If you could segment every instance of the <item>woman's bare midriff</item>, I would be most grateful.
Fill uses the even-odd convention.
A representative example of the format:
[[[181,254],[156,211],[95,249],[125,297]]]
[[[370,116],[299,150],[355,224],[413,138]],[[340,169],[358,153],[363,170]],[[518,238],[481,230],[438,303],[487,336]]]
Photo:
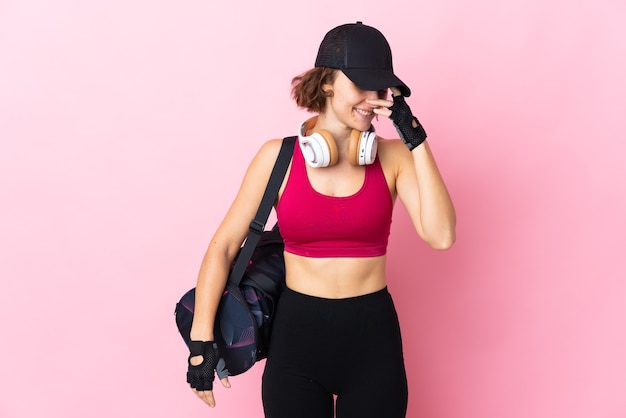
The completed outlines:
[[[285,252],[285,262],[287,274],[286,281],[287,287],[297,292],[313,296],[334,299],[346,298],[368,294],[383,289],[386,285],[385,266],[386,256],[350,258],[314,258],[304,257]]]

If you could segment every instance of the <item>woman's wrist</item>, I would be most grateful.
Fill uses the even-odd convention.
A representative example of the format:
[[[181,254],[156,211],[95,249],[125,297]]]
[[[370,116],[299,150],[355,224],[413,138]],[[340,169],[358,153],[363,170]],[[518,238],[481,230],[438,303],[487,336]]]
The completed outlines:
[[[214,340],[214,336],[212,332],[209,332],[208,327],[207,329],[203,331],[192,328],[190,332],[190,339],[194,341],[212,341]]]
[[[390,117],[402,141],[403,141],[411,152],[426,140],[427,135],[423,127],[417,118],[412,113],[410,108],[406,102],[403,96],[393,96],[393,105],[388,109],[392,111]]]

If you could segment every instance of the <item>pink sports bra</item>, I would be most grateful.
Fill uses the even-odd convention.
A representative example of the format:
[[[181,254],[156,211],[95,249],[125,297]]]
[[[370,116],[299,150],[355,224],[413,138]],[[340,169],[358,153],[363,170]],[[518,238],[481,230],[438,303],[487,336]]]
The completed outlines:
[[[372,257],[386,254],[393,208],[393,202],[378,157],[372,165],[366,166],[364,182],[360,190],[351,196],[339,197],[324,195],[316,191],[309,182],[306,170],[306,164],[300,148],[296,142],[290,173],[284,190],[276,209],[278,221],[285,245],[285,251],[297,255],[316,258],[333,257]]]

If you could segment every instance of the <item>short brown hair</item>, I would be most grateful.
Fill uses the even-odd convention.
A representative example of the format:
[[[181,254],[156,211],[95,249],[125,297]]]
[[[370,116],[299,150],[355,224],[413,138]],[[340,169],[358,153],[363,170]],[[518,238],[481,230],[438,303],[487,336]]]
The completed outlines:
[[[338,70],[324,67],[316,67],[292,79],[292,96],[299,108],[303,108],[311,112],[324,112],[328,93],[324,92],[322,86],[333,82],[336,76]]]

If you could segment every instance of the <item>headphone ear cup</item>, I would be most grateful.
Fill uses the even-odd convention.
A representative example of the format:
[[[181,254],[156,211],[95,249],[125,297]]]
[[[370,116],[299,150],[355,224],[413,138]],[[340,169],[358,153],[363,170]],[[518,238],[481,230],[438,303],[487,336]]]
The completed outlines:
[[[353,130],[350,137],[348,153],[350,165],[351,164],[355,166],[372,164],[375,160],[377,151],[377,144],[376,135],[374,132],[368,131],[360,132],[362,131]]]
[[[332,166],[337,164],[339,155],[337,145],[334,138],[330,132],[326,130],[321,129],[315,132],[317,134],[323,139],[325,146],[322,147],[327,154],[327,158],[325,157],[325,161],[329,162],[324,166]]]
[[[361,132],[357,130],[352,130],[349,140],[348,147],[348,159],[350,164],[354,166],[359,166],[359,152],[361,137]]]
[[[319,167],[326,167],[336,164],[338,160],[338,152],[336,143],[330,132],[323,130],[313,132],[310,136],[299,135],[299,142],[303,155],[309,166],[316,168]]]

